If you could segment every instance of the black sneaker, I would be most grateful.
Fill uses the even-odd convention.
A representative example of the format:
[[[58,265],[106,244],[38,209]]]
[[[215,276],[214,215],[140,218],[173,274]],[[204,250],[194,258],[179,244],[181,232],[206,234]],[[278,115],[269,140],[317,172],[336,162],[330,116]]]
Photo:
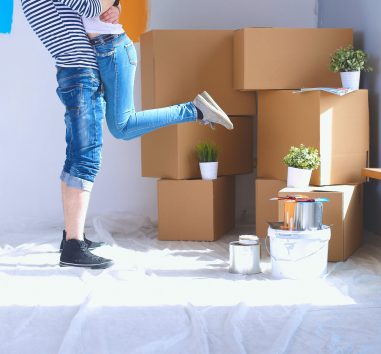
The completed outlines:
[[[107,268],[113,265],[113,261],[112,260],[97,256],[91,253],[88,249],[86,242],[78,240],[73,239],[66,241],[60,257],[60,266],[63,267],[65,266],[82,267],[94,269],[102,269]]]
[[[103,242],[97,242],[89,240],[84,236],[84,241],[86,244],[89,250],[93,250],[98,247],[105,245],[105,243]],[[66,239],[66,232],[67,231],[63,230],[63,238],[60,245],[60,251],[61,253],[65,245]]]

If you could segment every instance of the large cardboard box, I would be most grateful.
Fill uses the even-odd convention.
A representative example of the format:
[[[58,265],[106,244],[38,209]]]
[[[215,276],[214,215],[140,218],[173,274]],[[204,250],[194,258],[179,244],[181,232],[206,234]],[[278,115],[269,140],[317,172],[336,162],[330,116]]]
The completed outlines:
[[[354,185],[341,185],[321,187],[312,187],[300,190],[301,189],[286,188],[280,191],[278,195],[283,196],[295,194],[302,194],[314,198],[320,197],[329,199],[329,202],[324,203],[323,212],[323,224],[331,226],[331,239],[329,243],[328,260],[333,262],[338,261],[343,261],[353,254],[361,245],[363,234],[363,184],[356,184]],[[279,219],[283,221],[283,202],[279,202]]]
[[[260,237],[266,237],[268,228],[269,227],[268,222],[271,221],[271,222],[278,221],[278,203],[275,201],[270,201],[270,197],[271,198],[278,196],[278,192],[282,189],[286,187],[286,182],[278,180],[262,179],[257,179],[255,183],[255,205],[256,227],[256,235]]]
[[[288,152],[292,145],[297,146],[301,144],[318,148],[321,156],[321,167],[312,173],[311,185],[325,185],[359,183],[366,180],[361,174],[362,169],[368,165],[369,137],[369,123],[368,90],[360,90],[341,97],[336,95],[320,91],[300,93],[294,93],[290,90],[273,91],[259,91],[258,96],[258,160],[257,171],[258,177],[282,180],[287,180],[287,167],[283,162],[283,158]]]
[[[213,241],[217,239],[234,228],[235,207],[234,200],[234,177],[230,176],[226,177],[221,177],[216,180],[209,181],[197,180],[158,180],[158,218],[159,240],[165,240],[208,241]]]
[[[178,124],[159,129],[143,136],[141,140],[142,174],[143,177],[154,177],[176,179],[181,179],[200,178],[200,170],[195,148],[196,144],[206,141],[214,142],[218,146],[219,152],[218,162],[219,160],[218,173],[220,176],[225,175],[231,175],[248,173],[252,173],[253,169],[253,117],[230,117],[235,127],[233,130],[228,130],[217,124],[214,130],[194,122]]]
[[[143,109],[159,108],[193,100],[196,95],[204,90],[208,91],[217,102],[228,115],[245,116],[256,114],[255,99],[255,93],[236,91],[233,87],[233,43],[234,31],[230,30],[154,30],[141,35],[142,93],[142,101]]]
[[[341,87],[339,74],[330,72],[329,69],[330,55],[334,53],[336,49],[353,43],[353,34],[352,29],[307,28],[245,28],[235,32],[234,41],[234,88],[241,90],[290,89],[306,87]]]

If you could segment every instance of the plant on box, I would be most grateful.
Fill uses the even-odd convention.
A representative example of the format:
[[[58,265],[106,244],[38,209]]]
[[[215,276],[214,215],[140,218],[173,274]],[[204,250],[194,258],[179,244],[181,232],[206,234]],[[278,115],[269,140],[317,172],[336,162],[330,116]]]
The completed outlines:
[[[360,77],[361,71],[369,72],[373,70],[371,66],[368,65],[368,58],[367,54],[363,51],[359,49],[354,49],[352,45],[338,49],[335,53],[331,55],[330,66],[330,70],[334,72],[340,72],[343,87],[351,89],[359,89]]]
[[[309,183],[311,177],[312,171],[318,168],[320,164],[320,158],[319,154],[318,149],[311,147],[307,147],[302,144],[298,147],[292,146],[289,151],[287,155],[283,158],[283,162],[288,166],[287,182],[287,186],[297,188],[307,187]]]
[[[218,160],[218,150],[217,146],[213,143],[209,142],[203,142],[196,145],[196,150],[199,162],[201,174],[203,180],[210,180],[217,179],[218,163],[217,158]]]

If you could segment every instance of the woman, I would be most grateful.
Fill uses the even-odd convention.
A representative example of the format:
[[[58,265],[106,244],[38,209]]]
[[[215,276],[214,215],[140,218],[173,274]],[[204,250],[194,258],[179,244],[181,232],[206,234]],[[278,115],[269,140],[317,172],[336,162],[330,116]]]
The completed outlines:
[[[233,129],[233,125],[228,117],[210,96],[205,92],[196,96],[194,101],[163,108],[137,112],[135,111],[133,94],[134,90],[134,83],[137,64],[137,54],[133,43],[125,33],[121,24],[117,23],[120,9],[119,1],[116,1],[113,6],[100,17],[90,18],[82,18],[85,29],[95,50],[99,69],[104,88],[104,93],[106,104],[106,119],[108,127],[113,136],[120,139],[129,140],[159,128],[169,125],[184,122],[199,121],[206,125],[221,124],[228,129]]]

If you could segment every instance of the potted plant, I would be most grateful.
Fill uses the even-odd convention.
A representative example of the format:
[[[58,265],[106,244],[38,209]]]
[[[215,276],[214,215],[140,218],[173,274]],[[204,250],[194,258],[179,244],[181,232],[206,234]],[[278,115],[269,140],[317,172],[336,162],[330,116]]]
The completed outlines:
[[[354,49],[352,45],[338,49],[331,57],[330,66],[330,70],[334,72],[340,72],[342,84],[343,88],[354,89],[359,89],[360,77],[361,71],[369,72],[373,70],[371,66],[367,64],[368,58],[367,54],[363,51],[359,49]]]
[[[201,174],[203,180],[210,180],[217,179],[218,163],[217,159],[218,157],[218,149],[216,145],[210,142],[203,142],[196,145],[196,150],[199,162]]]
[[[320,164],[320,157],[317,149],[312,147],[307,147],[302,144],[298,147],[292,146],[290,149],[288,154],[283,158],[283,162],[288,166],[287,183],[288,187],[300,188],[307,187],[309,184],[312,172],[314,170],[318,168]]]

